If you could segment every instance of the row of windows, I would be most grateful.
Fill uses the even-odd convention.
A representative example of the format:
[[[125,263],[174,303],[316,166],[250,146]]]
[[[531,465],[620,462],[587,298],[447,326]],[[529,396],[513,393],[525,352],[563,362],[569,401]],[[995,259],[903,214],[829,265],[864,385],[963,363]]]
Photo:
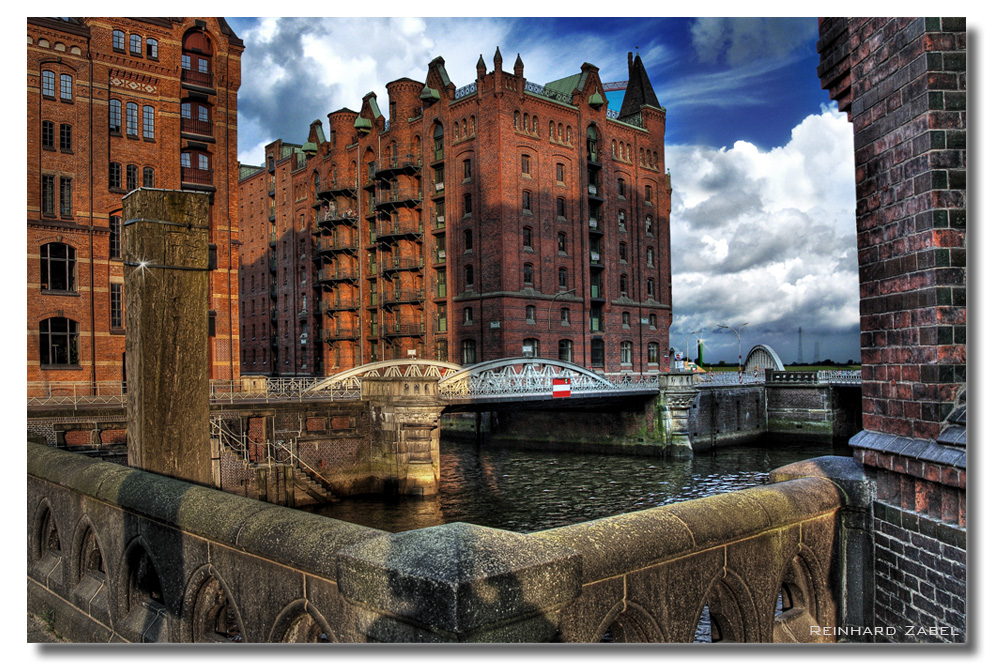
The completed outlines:
[[[125,136],[138,139],[139,133],[139,111],[138,104],[129,101],[125,106]],[[109,131],[113,134],[122,134],[122,101],[117,99],[110,99],[109,104]],[[142,134],[143,138],[150,141],[155,140],[155,110],[153,106],[144,105],[142,109]]]
[[[55,122],[43,119],[41,129],[41,140],[42,148],[48,150],[55,150]],[[59,124],[59,149],[64,152],[72,152],[73,148],[73,137],[72,126],[68,124]]]
[[[113,190],[122,190],[122,164],[112,161],[109,165],[109,188]],[[139,170],[137,165],[129,164],[125,166],[125,184],[124,189],[129,192],[139,187]],[[149,188],[155,187],[155,172],[153,167],[143,167],[142,172],[142,187]]]
[[[57,176],[43,173],[41,185],[42,215],[51,217],[55,216]],[[58,191],[59,213],[60,217],[67,218],[72,218],[72,198],[73,186],[71,177],[61,176],[58,179]]]
[[[128,37],[128,50],[129,54],[135,57],[143,57],[143,38],[139,35],[131,33]],[[118,28],[112,31],[112,47],[115,51],[124,53],[126,49],[126,33]],[[158,60],[158,40],[151,38],[146,38],[145,43],[145,56],[150,59]]]
[[[48,70],[42,70],[42,94],[44,98],[56,99],[56,77],[55,72]],[[73,77],[68,74],[59,74],[59,100],[66,102],[72,102],[73,98]]]
[[[532,134],[538,137],[538,130],[539,120],[537,116],[529,116],[529,114],[515,110],[513,114],[514,129],[523,132]],[[570,126],[549,121],[549,139],[555,141],[572,145],[572,130]]]

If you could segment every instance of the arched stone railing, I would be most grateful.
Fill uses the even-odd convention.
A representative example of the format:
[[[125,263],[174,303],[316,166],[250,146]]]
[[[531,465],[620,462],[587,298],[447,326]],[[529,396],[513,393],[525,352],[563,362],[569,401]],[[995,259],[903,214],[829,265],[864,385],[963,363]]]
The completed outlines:
[[[845,564],[838,560],[841,513],[847,509],[839,481],[788,473],[784,482],[525,535],[461,523],[391,534],[238,496],[40,445],[28,444],[28,610],[49,617],[60,633],[75,641],[242,642],[563,641],[691,642],[705,607],[718,641],[830,641],[831,634],[815,634],[814,627],[835,627],[841,621]]]

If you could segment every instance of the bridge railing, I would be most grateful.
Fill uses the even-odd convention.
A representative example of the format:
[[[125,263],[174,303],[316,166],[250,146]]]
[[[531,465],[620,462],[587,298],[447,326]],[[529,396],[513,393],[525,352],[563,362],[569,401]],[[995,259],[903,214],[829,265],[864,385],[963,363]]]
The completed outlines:
[[[27,406],[57,406],[61,405],[77,407],[85,405],[118,406],[124,406],[126,393],[126,383],[122,381],[83,382],[67,381],[58,381],[54,382],[27,382]]]

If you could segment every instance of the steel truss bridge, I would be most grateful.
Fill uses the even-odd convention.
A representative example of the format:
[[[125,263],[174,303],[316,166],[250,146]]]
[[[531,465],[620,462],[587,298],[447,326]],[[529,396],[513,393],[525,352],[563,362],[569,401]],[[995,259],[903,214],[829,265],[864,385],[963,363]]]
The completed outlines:
[[[366,378],[407,378],[436,383],[438,400],[447,405],[592,398],[612,398],[654,394],[659,391],[658,374],[626,374],[604,375],[569,362],[535,357],[520,357],[495,360],[464,367],[453,363],[419,359],[395,360],[369,363],[329,377],[292,377],[286,378],[246,377],[235,380],[212,380],[210,386],[210,402],[215,405],[270,402],[328,400],[361,400],[362,396],[362,380]],[[27,407],[105,407],[125,405],[125,384],[120,382],[86,383],[53,382],[49,383],[28,383]],[[777,382],[810,382],[814,384],[861,385],[860,371],[819,371],[811,374],[771,372]],[[695,379],[695,383],[716,386],[766,383],[765,373],[733,373],[700,374]]]

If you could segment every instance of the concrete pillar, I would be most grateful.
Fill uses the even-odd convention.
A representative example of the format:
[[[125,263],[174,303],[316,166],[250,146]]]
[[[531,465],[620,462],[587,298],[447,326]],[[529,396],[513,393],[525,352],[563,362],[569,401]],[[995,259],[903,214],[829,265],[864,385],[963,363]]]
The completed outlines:
[[[209,292],[209,197],[202,193],[139,189],[124,197],[123,251],[124,269],[124,314],[126,345],[128,464],[134,467],[204,485],[213,485],[209,424],[209,361],[208,318]]]
[[[691,416],[691,409],[698,394],[694,386],[693,372],[674,371],[659,376],[660,400],[664,414],[665,446],[671,456],[681,458],[693,458],[693,448],[689,430],[689,420]]]
[[[438,400],[438,380],[413,377],[362,378],[362,399],[368,401],[370,408],[382,417],[375,426],[378,438],[396,459],[397,480],[400,493],[405,495],[430,496],[437,494],[440,474],[440,418],[444,405]]]

